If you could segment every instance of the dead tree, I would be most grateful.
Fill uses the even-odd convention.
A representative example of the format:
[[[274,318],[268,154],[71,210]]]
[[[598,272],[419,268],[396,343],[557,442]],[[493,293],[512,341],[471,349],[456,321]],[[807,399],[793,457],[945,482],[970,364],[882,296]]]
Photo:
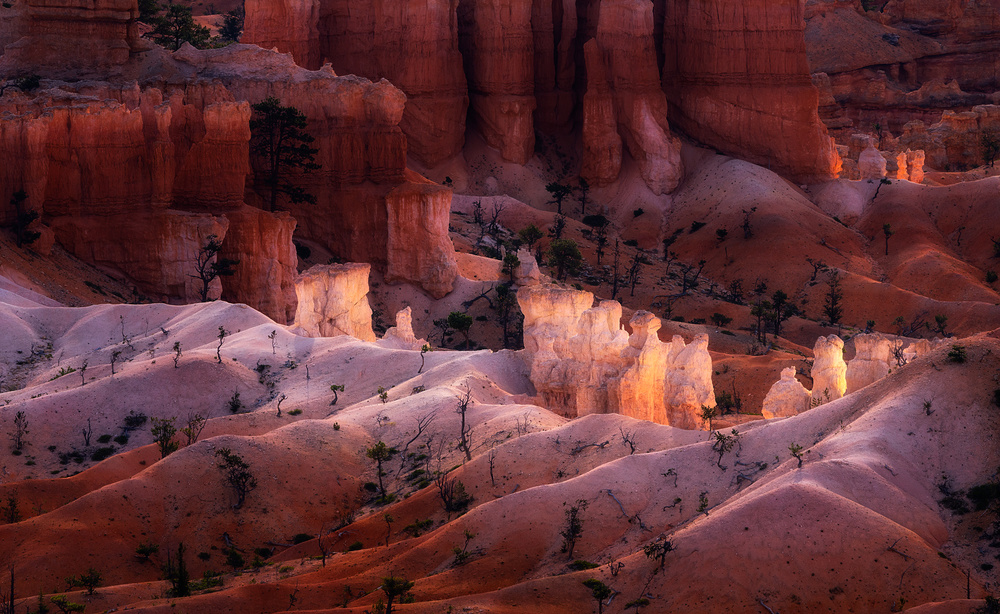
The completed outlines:
[[[458,448],[464,452],[467,461],[471,461],[471,427],[467,421],[467,413],[471,400],[471,387],[467,386],[465,393],[461,396],[457,397],[458,403],[456,411],[461,417],[460,434]]]

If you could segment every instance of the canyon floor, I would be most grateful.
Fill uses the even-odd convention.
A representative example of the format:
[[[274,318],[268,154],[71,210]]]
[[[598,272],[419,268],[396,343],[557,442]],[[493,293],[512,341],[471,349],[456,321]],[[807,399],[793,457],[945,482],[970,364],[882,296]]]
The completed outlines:
[[[13,435],[19,413],[27,420],[23,450],[0,449],[0,512],[0,560],[5,586],[13,576],[20,612],[61,594],[92,612],[373,612],[387,599],[386,577],[414,582],[391,608],[401,612],[975,612],[998,590],[1000,475],[1000,297],[985,275],[996,266],[989,241],[998,178],[938,186],[856,182],[799,187],[749,163],[686,146],[687,179],[672,197],[653,197],[627,166],[617,187],[592,191],[594,208],[606,205],[623,241],[622,260],[646,249],[639,285],[619,291],[626,313],[646,308],[665,318],[661,336],[709,334],[717,392],[731,390],[744,399],[744,415],[722,415],[715,425],[732,445],[720,451],[717,436],[606,414],[568,420],[538,405],[522,353],[499,349],[499,332],[484,301],[472,304],[476,350],[399,351],[347,337],[307,338],[245,306],[218,302],[191,305],[129,304],[130,286],[59,251],[43,258],[5,243],[0,271],[0,376],[0,426]],[[807,371],[815,338],[835,332],[849,338],[874,321],[876,330],[893,333],[894,319],[933,321],[947,315],[946,342],[870,386],[791,418],[764,421],[758,413],[764,395],[786,365]],[[474,203],[504,205],[498,219],[510,234],[532,222],[544,230],[554,221],[544,188],[561,157],[554,145],[525,167],[505,166],[474,142],[462,160],[440,170],[456,183],[451,235],[460,251],[475,252]],[[470,254],[454,293],[436,302],[413,288],[372,279],[371,302],[384,322],[402,305],[412,305],[416,334],[444,346],[431,323],[497,283],[499,263]],[[785,291],[800,308],[763,356],[754,356],[751,306],[728,300],[726,290],[735,281]],[[571,282],[607,298],[610,250],[598,267],[592,238],[574,201],[564,235],[580,242],[588,265]],[[828,285],[809,260],[840,269],[844,291],[844,325],[830,326],[821,316]],[[243,502],[220,466],[227,451],[245,462],[256,481]],[[164,569],[184,559],[194,595],[174,598]],[[173,418],[179,449],[163,456],[150,428]],[[697,287],[677,298],[684,268],[702,261]],[[69,582],[92,569],[102,576],[93,593]],[[590,578],[611,588],[598,606]],[[886,250],[881,232],[885,222],[897,230]],[[732,319],[723,326],[707,322],[715,312]],[[669,263],[657,250],[672,236]],[[753,233],[742,234],[748,210]],[[936,336],[923,326],[913,336]]]

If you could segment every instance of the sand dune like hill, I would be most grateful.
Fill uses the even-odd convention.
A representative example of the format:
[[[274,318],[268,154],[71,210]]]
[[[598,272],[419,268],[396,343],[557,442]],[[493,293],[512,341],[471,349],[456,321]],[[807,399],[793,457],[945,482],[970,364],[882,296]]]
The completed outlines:
[[[104,575],[96,595],[69,593],[92,609],[201,612],[364,611],[383,599],[382,578],[393,575],[414,580],[413,603],[398,604],[400,611],[433,612],[448,610],[579,612],[595,605],[583,580],[596,577],[614,589],[612,609],[645,595],[659,611],[789,611],[876,611],[904,603],[939,608],[966,597],[966,569],[972,598],[983,598],[997,578],[988,564],[995,552],[980,541],[988,527],[941,504],[945,496],[996,480],[998,413],[992,403],[1000,341],[987,333],[963,340],[966,362],[950,362],[948,344],[855,393],[788,419],[755,422],[713,434],[655,425],[612,414],[569,421],[531,404],[527,369],[517,353],[435,351],[425,355],[426,367],[418,374],[420,352],[384,349],[352,338],[301,338],[240,305],[44,307],[21,300],[0,309],[6,322],[20,323],[21,343],[52,341],[52,354],[25,366],[25,388],[5,393],[0,415],[7,431],[19,410],[30,419],[29,443],[21,457],[2,452],[7,472],[0,495],[17,497],[26,520],[0,526],[0,560],[12,561],[23,604],[63,588],[63,579],[95,567]],[[167,418],[195,411],[210,419],[199,441],[160,459],[147,424],[132,431],[107,460],[59,463],[59,453],[94,451],[98,434],[119,434],[129,411]],[[191,577],[225,571],[222,586],[188,598],[171,600],[161,566],[183,541]],[[220,448],[229,448],[247,462],[258,482],[241,509],[217,465]],[[384,463],[382,480],[392,501],[377,502],[378,474],[366,451],[380,441],[398,451]],[[435,475],[463,486],[471,501],[460,509],[445,510]],[[564,551],[568,511],[576,506],[581,526],[571,554]],[[74,372],[50,381],[55,364],[74,365],[89,359],[85,386]],[[465,462],[458,405],[467,392],[470,461]],[[642,551],[659,540],[671,541],[662,569]],[[228,548],[237,548],[247,572],[232,574]],[[142,541],[160,546],[146,563],[134,552]],[[95,438],[87,448],[78,432],[89,416]],[[234,415],[227,406],[235,390],[247,405]],[[221,366],[216,358],[219,325],[232,332],[223,339]],[[111,376],[109,355],[120,347],[124,357]],[[591,561],[600,567],[574,571],[573,560]],[[331,382],[346,386],[332,407]],[[181,342],[182,354],[175,370],[173,342]]]

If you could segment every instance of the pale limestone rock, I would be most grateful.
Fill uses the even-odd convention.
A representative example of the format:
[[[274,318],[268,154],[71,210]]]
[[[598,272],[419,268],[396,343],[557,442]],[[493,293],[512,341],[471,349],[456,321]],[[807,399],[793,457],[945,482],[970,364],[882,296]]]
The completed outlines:
[[[341,265],[316,265],[299,275],[295,284],[298,305],[294,324],[308,337],[330,337],[342,335],[349,335],[364,341],[376,341],[371,320],[372,313],[367,297],[369,276],[371,268],[369,264],[350,263]]]
[[[814,398],[821,403],[838,399],[845,394],[847,387],[847,365],[844,360],[843,355],[844,341],[835,335],[831,335],[827,337],[819,337],[814,347],[814,362],[811,372],[813,383],[812,393]]]
[[[380,346],[395,349],[415,350],[418,351],[428,344],[426,340],[416,338],[412,328],[412,308],[408,306],[396,313],[396,326],[388,329],[381,340],[376,343]]]
[[[879,333],[856,335],[854,339],[856,357],[847,363],[847,392],[851,393],[879,380],[888,374],[893,364],[891,341]]]
[[[681,336],[675,335],[672,340],[664,386],[667,412],[667,424],[681,428],[691,429],[708,428],[700,417],[702,406],[714,407],[716,403],[712,378],[712,362],[708,349],[709,337],[703,333],[695,336],[690,344],[686,344]]]
[[[773,385],[765,397],[763,404],[762,415],[767,419],[793,416],[809,409],[812,395],[795,377],[796,371],[795,367],[789,367],[782,370],[780,380]]]
[[[630,365],[623,369],[618,381],[612,384],[615,389],[613,396],[617,401],[618,405],[616,412],[634,418],[663,424],[667,422],[664,392],[664,375],[666,371],[671,345],[663,343],[659,340],[657,333],[661,326],[661,320],[647,311],[637,311],[630,320],[632,331],[627,347],[621,353],[622,359]]]
[[[609,383],[616,380],[620,371],[620,356],[628,341],[628,335],[620,328],[621,305],[615,301],[602,301],[599,305],[585,311],[580,316],[575,327],[575,334],[563,343],[556,342],[557,354],[561,357],[549,372],[548,391],[542,396],[554,404],[561,404],[570,416],[612,412],[614,405],[609,396]]]
[[[872,145],[868,145],[870,146],[861,153],[858,160],[858,166],[860,174],[862,180],[871,179],[876,180],[880,180],[886,177],[886,163],[885,159],[877,149]]]
[[[516,253],[520,264],[514,274],[514,281],[516,285],[520,287],[538,285],[541,281],[541,272],[532,252],[526,249],[521,249]]]
[[[614,301],[603,301],[599,306],[587,308],[594,301],[591,293],[560,288],[552,285],[539,285],[520,288],[517,299],[525,316],[524,332],[526,360],[530,366],[530,378],[543,405],[570,418],[595,413],[617,413],[689,429],[704,428],[698,416],[703,405],[715,406],[711,359],[707,335],[699,335],[688,345],[678,335],[669,343],[662,343],[656,335],[661,320],[646,312],[637,312],[631,322],[633,333],[630,337],[621,328],[621,305]]]

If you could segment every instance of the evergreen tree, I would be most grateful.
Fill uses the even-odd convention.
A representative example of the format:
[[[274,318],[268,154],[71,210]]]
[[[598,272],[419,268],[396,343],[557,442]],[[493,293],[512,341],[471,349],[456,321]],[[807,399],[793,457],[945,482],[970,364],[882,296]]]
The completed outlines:
[[[146,35],[156,43],[172,51],[176,51],[186,42],[200,49],[210,47],[210,31],[207,27],[199,25],[195,22],[189,7],[171,3],[164,15],[153,18],[154,29]]]
[[[238,42],[243,32],[244,26],[245,12],[244,7],[241,5],[235,9],[227,13],[223,17],[223,22],[219,26],[219,37],[225,41]]]
[[[268,192],[269,210],[275,211],[279,194],[286,194],[294,204],[304,202],[315,204],[316,197],[288,180],[292,170],[303,171],[317,170],[321,167],[314,162],[318,149],[310,147],[315,138],[306,132],[306,116],[294,107],[281,105],[280,101],[272,96],[262,102],[252,105],[253,115],[250,122],[251,134],[251,151],[254,155],[255,169],[259,169],[260,180]]]

